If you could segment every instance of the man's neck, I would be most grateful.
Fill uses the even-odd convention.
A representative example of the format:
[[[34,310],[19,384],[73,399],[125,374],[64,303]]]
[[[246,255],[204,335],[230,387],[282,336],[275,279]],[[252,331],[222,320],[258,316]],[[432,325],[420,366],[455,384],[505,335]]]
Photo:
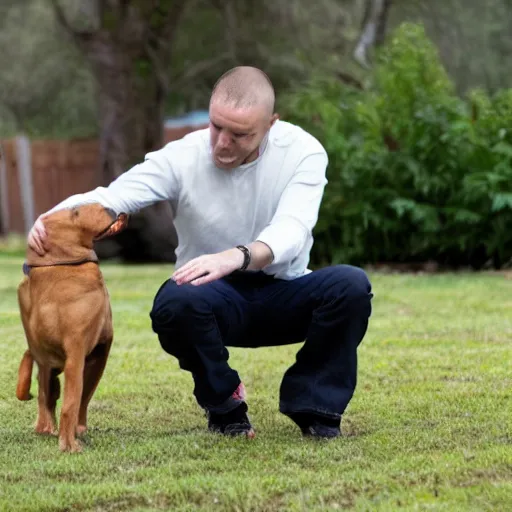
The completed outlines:
[[[260,144],[242,163],[241,165],[249,164],[250,163],[256,160],[265,150],[268,142],[269,132],[267,131]]]

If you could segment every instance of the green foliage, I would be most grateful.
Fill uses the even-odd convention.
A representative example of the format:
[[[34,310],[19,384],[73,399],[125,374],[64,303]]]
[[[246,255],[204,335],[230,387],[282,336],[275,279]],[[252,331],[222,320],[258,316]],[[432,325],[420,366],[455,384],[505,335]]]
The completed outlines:
[[[284,118],[309,130],[324,144],[329,156],[328,183],[315,234],[313,260],[316,264],[341,261],[362,264],[383,261],[415,261],[434,260],[447,265],[471,265],[477,268],[490,264],[499,267],[512,260],[512,90],[502,91],[490,98],[481,90],[472,91],[467,100],[458,97],[433,45],[426,36],[422,26],[406,23],[397,29],[379,55],[368,90],[359,91],[328,78],[318,78],[283,100]]]

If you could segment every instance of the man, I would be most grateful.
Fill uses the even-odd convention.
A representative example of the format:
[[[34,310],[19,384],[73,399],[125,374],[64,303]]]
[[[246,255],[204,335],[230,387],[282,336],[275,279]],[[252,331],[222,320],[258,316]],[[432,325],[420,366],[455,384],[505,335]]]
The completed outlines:
[[[70,197],[52,210],[95,200],[117,212],[134,212],[157,201],[169,200],[173,206],[179,243],[174,274],[158,289],[150,315],[153,328],[163,349],[178,359],[181,368],[193,374],[195,399],[207,413],[209,429],[227,435],[242,434],[252,438],[254,432],[248,416],[244,387],[237,373],[228,363],[228,346],[255,347],[305,342],[294,362],[284,375],[280,390],[280,411],[296,423],[304,435],[330,439],[339,435],[341,418],[356,388],[357,348],[365,334],[371,312],[371,286],[364,272],[359,268],[343,265],[312,271],[307,268],[313,233],[326,181],[327,154],[321,144],[301,128],[279,120],[274,111],[274,90],[268,77],[260,70],[250,67],[237,67],[224,74],[213,89],[209,106],[210,125],[147,155],[144,162],[127,171],[107,187]],[[36,251],[44,251],[44,214],[35,224],[29,235],[29,243]]]

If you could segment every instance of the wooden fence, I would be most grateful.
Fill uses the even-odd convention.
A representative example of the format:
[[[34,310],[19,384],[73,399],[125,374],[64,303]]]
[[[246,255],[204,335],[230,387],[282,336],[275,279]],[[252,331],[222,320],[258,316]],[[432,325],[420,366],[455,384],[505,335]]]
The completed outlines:
[[[99,141],[95,139],[87,140],[62,140],[58,141],[40,140],[28,141],[28,162],[23,162],[23,151],[20,147],[20,139],[0,140],[4,152],[0,154],[0,222],[0,235],[12,233],[24,234],[38,216],[71,195],[88,191],[101,184],[99,172]],[[179,139],[189,132],[206,127],[206,125],[192,127],[166,128],[164,132],[165,143]]]

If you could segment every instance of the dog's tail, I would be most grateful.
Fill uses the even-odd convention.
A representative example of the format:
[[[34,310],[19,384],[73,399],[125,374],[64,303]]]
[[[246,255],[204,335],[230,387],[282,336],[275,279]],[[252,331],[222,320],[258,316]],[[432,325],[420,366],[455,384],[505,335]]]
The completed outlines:
[[[27,349],[24,354],[19,367],[18,375],[18,379],[16,391],[16,395],[19,400],[24,401],[29,400],[33,397],[30,392],[31,381],[33,364],[33,358],[31,352]]]

